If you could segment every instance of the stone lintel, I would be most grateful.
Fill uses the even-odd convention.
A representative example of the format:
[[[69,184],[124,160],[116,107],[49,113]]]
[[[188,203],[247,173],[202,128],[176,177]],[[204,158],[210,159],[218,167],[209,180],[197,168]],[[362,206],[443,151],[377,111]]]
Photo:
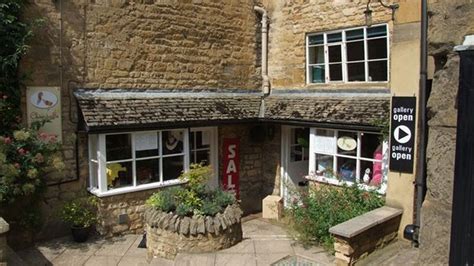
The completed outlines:
[[[345,222],[332,227],[329,230],[330,233],[336,236],[340,236],[346,238],[351,238],[375,226],[398,216],[402,214],[402,210],[385,206],[374,210],[349,220]]]

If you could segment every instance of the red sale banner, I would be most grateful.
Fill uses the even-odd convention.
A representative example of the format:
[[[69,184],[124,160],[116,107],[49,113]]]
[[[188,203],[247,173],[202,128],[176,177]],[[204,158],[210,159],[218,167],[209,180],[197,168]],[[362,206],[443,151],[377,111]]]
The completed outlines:
[[[240,196],[239,193],[239,167],[240,163],[239,152],[239,148],[240,142],[238,138],[228,138],[223,140],[223,155],[224,153],[223,172],[224,170],[222,184],[224,190],[232,191],[235,195],[238,200]]]

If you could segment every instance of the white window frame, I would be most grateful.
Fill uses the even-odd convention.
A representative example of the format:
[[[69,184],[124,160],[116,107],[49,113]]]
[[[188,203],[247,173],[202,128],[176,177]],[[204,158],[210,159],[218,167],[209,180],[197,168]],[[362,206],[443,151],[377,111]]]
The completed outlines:
[[[306,34],[306,80],[308,85],[321,84],[328,84],[347,83],[354,84],[358,83],[383,84],[390,82],[390,34],[388,24],[384,23],[371,26],[372,27],[385,26],[387,34],[385,37],[375,37],[367,38],[367,29],[370,28],[365,26],[346,29],[315,33]],[[362,40],[364,43],[364,60],[359,60],[360,62],[364,62],[365,74],[365,81],[349,81],[348,77],[347,44],[349,42],[354,42],[346,40],[346,32],[359,29],[363,29],[364,36]],[[341,45],[342,81],[331,81],[329,75],[329,55],[328,50],[329,46],[333,46],[336,45]],[[386,59],[368,59],[368,40],[381,39],[386,38],[387,55]],[[387,76],[385,81],[369,81],[369,62],[380,61],[384,61],[387,60]],[[316,46],[324,46],[324,63],[318,63],[310,64],[309,48]],[[316,83],[312,82],[311,73],[312,66],[316,66],[317,65],[324,65],[325,72],[324,83]],[[328,43],[327,34],[342,33],[342,41],[340,42]],[[323,44],[311,45],[309,43],[309,37],[323,35]]]
[[[116,195],[133,192],[175,185],[185,183],[177,179],[163,181],[163,158],[177,156],[184,156],[183,167],[185,172],[189,170],[190,160],[189,132],[206,131],[210,134],[210,165],[213,167],[214,175],[208,183],[212,186],[217,186],[218,182],[217,177],[218,170],[217,139],[217,127],[202,127],[200,128],[183,128],[130,132],[123,132],[99,134],[90,134],[88,138],[89,156],[89,179],[88,190],[92,193],[99,197]],[[133,182],[131,186],[111,189],[109,190],[107,186],[107,178],[106,169],[107,163],[121,162],[132,161],[132,174]],[[106,136],[111,135],[116,135],[118,134],[130,134],[131,138],[131,144],[132,154],[131,158],[127,159],[106,162]],[[135,152],[135,135],[141,133],[151,133],[158,133],[159,145],[159,154],[156,156],[144,157],[137,160]],[[159,159],[160,163],[160,181],[145,184],[137,185],[136,169],[136,162],[144,159]],[[164,155],[162,149],[162,131],[174,131],[179,130],[184,132],[183,139],[183,152],[174,154]],[[92,165],[94,163],[98,163],[97,172],[95,172]],[[97,150],[93,149],[93,142],[95,138]]]
[[[350,130],[343,130],[324,128],[310,128],[309,174],[306,178],[310,180],[333,185],[341,186],[345,184],[353,186],[354,182],[341,180],[334,178],[326,177],[322,175],[318,175],[316,169],[316,154],[321,154],[331,156],[333,156],[333,174],[337,175],[337,157],[348,158],[356,160],[356,182],[358,186],[366,190],[375,190],[381,194],[385,194],[387,186],[388,171],[383,170],[388,168],[388,141],[382,141],[382,150],[383,158],[380,162],[382,163],[382,173],[383,173],[381,185],[378,187],[370,186],[360,182],[360,161],[368,161],[375,162],[376,160],[364,157],[361,156],[361,137],[363,133],[376,134],[378,133],[364,131]],[[355,156],[351,155],[342,155],[337,153],[337,140],[339,131],[355,133],[357,134],[357,153]],[[335,145],[333,152],[329,153],[316,151],[316,130],[330,130],[334,132],[333,136]]]

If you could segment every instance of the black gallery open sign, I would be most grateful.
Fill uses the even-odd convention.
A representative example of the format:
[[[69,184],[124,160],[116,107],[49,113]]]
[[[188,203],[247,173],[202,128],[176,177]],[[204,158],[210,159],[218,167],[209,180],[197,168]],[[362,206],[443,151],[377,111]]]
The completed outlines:
[[[416,97],[394,97],[392,99],[391,114],[390,161],[389,167],[391,171],[407,173],[413,173],[414,155],[414,143],[416,124]]]

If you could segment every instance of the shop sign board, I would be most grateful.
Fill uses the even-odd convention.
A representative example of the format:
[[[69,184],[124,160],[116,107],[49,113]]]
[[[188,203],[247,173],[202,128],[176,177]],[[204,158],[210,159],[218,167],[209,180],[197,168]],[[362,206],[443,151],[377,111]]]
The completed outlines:
[[[393,97],[392,98],[391,114],[390,151],[390,171],[408,173],[413,173],[414,157],[414,152],[416,121],[416,97]]]
[[[239,169],[240,163],[239,152],[239,148],[240,142],[238,138],[227,138],[223,140],[223,155],[224,153],[223,172],[224,170],[222,184],[224,190],[233,192],[238,200],[239,198]]]
[[[56,135],[57,139],[61,142],[62,138],[61,104],[60,87],[27,87],[27,96],[26,100],[27,104],[27,117],[28,125],[37,120],[47,119],[48,121],[39,131]]]

